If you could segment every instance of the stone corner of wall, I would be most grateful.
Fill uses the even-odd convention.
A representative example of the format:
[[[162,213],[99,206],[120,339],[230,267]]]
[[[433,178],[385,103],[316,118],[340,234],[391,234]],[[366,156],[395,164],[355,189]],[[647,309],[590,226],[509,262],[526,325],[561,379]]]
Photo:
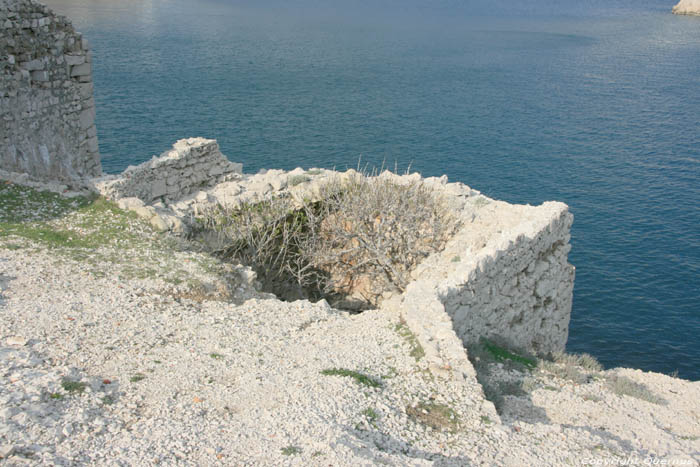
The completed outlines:
[[[466,223],[444,251],[419,266],[416,283],[421,283],[422,295],[433,295],[442,305],[463,345],[467,346],[476,343],[482,337],[499,339],[517,348],[540,354],[563,351],[567,340],[573,292],[574,268],[568,262],[570,229],[573,217],[566,204],[559,202],[546,202],[539,206],[519,206],[506,203],[493,203],[484,208],[473,208],[472,222]],[[414,287],[412,283],[406,293]]]

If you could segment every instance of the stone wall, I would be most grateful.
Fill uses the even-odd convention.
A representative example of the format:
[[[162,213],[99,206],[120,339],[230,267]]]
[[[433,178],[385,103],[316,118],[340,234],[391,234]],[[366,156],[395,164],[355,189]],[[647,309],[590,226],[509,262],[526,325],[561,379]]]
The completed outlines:
[[[95,120],[95,109],[91,71],[91,58],[87,42],[65,17],[55,15],[47,7],[30,0],[0,0],[0,167],[9,172],[27,173],[36,180],[72,180],[101,175],[101,168]]]
[[[123,198],[137,198],[147,204],[160,199],[177,200],[189,194],[228,180],[242,172],[242,164],[232,163],[222,154],[216,141],[202,138],[191,138],[177,141],[171,150],[165,152],[159,157],[154,156],[151,160],[137,166],[129,166],[123,173],[116,176],[108,176],[95,181],[95,187],[101,194],[110,199],[117,200]]]
[[[465,210],[465,225],[443,252],[428,259],[414,272],[416,280],[409,285],[402,298],[402,308],[411,328],[424,337],[424,345],[441,350],[440,339],[448,339],[453,330],[466,347],[477,342],[481,337],[490,338],[517,348],[540,354],[563,351],[567,340],[573,293],[574,269],[568,262],[570,231],[573,217],[564,203],[549,202],[537,207],[512,205],[478,196]],[[415,304],[427,301],[441,310],[425,313],[428,306],[416,308]]]

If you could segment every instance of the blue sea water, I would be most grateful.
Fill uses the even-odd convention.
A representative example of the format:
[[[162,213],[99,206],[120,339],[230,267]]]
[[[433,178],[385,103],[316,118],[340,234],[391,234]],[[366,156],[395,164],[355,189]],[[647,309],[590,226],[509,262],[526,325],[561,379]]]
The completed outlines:
[[[58,12],[68,15],[92,43],[98,130],[104,169],[113,173],[165,151],[177,139],[193,136],[217,138],[224,153],[252,173],[261,168],[355,167],[358,161],[407,165],[427,176],[446,174],[493,197],[516,203],[567,202],[575,216],[570,261],[577,269],[568,351],[591,353],[607,366],[630,366],[700,380],[700,18],[670,15],[675,0],[568,1],[340,0],[284,2],[280,0],[45,0]]]

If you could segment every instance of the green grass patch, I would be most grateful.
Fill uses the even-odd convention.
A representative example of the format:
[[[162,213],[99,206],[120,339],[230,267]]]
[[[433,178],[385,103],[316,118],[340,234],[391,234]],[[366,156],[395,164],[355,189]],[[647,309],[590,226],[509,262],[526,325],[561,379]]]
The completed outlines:
[[[77,393],[82,393],[86,387],[86,383],[78,381],[73,381],[68,379],[64,379],[61,384],[62,388],[67,392],[72,394]]]
[[[221,354],[217,353],[210,353],[209,355],[212,359],[219,360],[224,358],[225,357]]]
[[[145,379],[145,375],[141,374],[142,373],[138,373],[130,377],[129,381],[133,383],[139,382]]]
[[[410,348],[410,356],[414,357],[417,362],[425,356],[425,352],[423,348],[418,340],[416,336],[409,328],[403,319],[400,323],[395,326],[395,330],[399,335],[405,339],[408,344]]]
[[[338,376],[349,377],[355,380],[359,384],[364,385],[369,387],[378,388],[382,386],[382,383],[365,374],[361,373],[351,370],[339,368],[333,368],[331,369],[322,370],[321,374],[329,376]]]
[[[377,412],[374,409],[370,408],[366,408],[362,413],[367,419],[372,424],[377,420],[379,416]]]
[[[537,360],[533,358],[528,357],[517,354],[503,347],[497,345],[486,339],[482,339],[482,346],[494,360],[502,362],[512,362],[522,366],[528,369],[534,369],[537,365]]]
[[[105,405],[112,405],[115,401],[113,397],[108,395],[102,398],[102,404]]]
[[[52,399],[59,400],[63,398],[63,395],[57,392],[53,392],[55,393],[50,393],[49,396]]]
[[[282,454],[286,456],[299,455],[302,451],[302,449],[296,446],[290,445],[281,449]]]

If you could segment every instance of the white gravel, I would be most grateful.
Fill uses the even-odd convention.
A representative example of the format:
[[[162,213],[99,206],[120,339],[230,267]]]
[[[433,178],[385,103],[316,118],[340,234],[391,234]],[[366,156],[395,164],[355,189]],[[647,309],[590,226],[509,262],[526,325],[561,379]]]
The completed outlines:
[[[411,357],[411,343],[395,329],[401,317],[382,309],[354,315],[332,309],[324,302],[281,302],[238,284],[235,300],[190,299],[163,281],[166,274],[122,276],[123,267],[106,261],[97,265],[12,237],[0,237],[0,465],[476,465],[580,465],[589,460],[664,460],[681,465],[697,465],[700,454],[700,383],[623,369],[619,372],[646,385],[668,403],[659,405],[611,392],[600,380],[577,385],[542,374],[536,390],[522,397],[507,396],[501,419],[490,419],[482,398],[460,380],[435,378],[427,369],[428,362]],[[169,268],[186,263],[192,276],[207,277],[200,254],[179,252],[159,266],[149,257],[151,267]],[[429,405],[447,408],[457,421],[432,428],[418,413]],[[347,376],[322,375],[328,369],[355,370],[381,383],[380,387],[366,386]],[[83,391],[67,391],[65,382],[85,382]]]

